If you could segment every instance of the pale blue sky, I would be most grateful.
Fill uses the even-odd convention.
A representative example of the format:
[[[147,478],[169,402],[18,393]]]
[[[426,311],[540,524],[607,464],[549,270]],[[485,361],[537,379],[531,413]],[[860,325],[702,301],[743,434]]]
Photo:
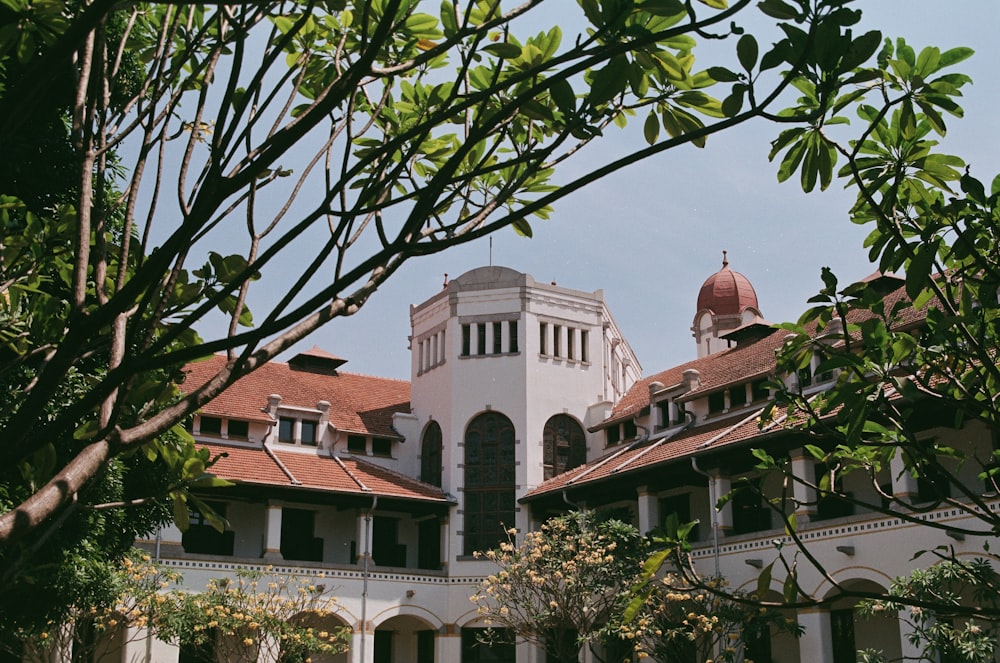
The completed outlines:
[[[820,267],[831,266],[845,282],[863,277],[872,271],[861,243],[868,230],[850,225],[846,213],[853,197],[835,183],[829,191],[805,196],[795,183],[777,184],[776,167],[765,159],[776,127],[761,123],[710,139],[704,150],[684,146],[607,178],[557,204],[552,220],[534,223],[535,237],[527,240],[506,229],[493,237],[492,262],[532,274],[538,280],[584,290],[602,289],[613,314],[638,355],[646,375],[693,358],[696,351],[690,330],[698,287],[721,266],[721,250],[728,249],[731,267],[747,276],[755,286],[764,316],[775,322],[796,318],[820,286]],[[965,90],[965,120],[950,120],[945,148],[973,165],[973,173],[988,183],[1000,169],[996,138],[1000,129],[1000,82],[995,71],[999,58],[1000,1],[988,0],[863,0],[864,29],[880,28],[886,36],[904,36],[913,46],[974,47],[977,56],[957,68],[973,77],[974,84]],[[408,304],[420,302],[440,290],[445,272],[452,278],[490,261],[489,241],[483,240],[436,255],[413,260],[388,282],[355,317],[334,321],[298,347],[316,344],[349,360],[345,371],[409,379]],[[642,139],[633,131],[610,137],[600,151],[609,153]]]

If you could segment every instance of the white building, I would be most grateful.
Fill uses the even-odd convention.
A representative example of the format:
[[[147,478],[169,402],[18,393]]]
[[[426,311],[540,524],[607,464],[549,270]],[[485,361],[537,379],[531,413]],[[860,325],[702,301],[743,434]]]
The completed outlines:
[[[753,474],[752,445],[786,450],[805,477],[817,471],[796,435],[757,426],[757,415],[770,394],[760,385],[774,373],[774,352],[785,336],[764,323],[751,282],[724,264],[699,292],[693,329],[698,358],[642,379],[640,365],[607,308],[603,295],[535,282],[530,276],[502,267],[484,267],[466,273],[411,310],[412,382],[342,372],[344,360],[317,349],[266,366],[235,384],[194,419],[193,435],[222,458],[212,470],[237,484],[206,497],[227,517],[229,528],[222,536],[197,521],[185,535],[170,527],[143,544],[163,562],[184,572],[185,586],[194,589],[241,566],[270,566],[287,573],[321,569],[334,586],[342,609],[334,622],[348,626],[354,633],[350,651],[331,660],[355,663],[503,662],[540,663],[546,657],[528,646],[490,651],[470,646],[480,625],[470,596],[491,566],[470,553],[497,545],[511,525],[523,531],[571,504],[627,511],[643,532],[651,530],[669,513],[700,521],[694,555],[709,574],[716,568],[737,587],[756,582],[757,568],[774,558],[773,540],[784,536],[767,509],[745,492],[717,513],[712,504],[739,477]],[[853,512],[847,503],[822,503],[797,514],[802,535],[837,580],[880,589],[913,567],[909,552],[938,545],[932,530],[872,513]],[[839,663],[853,659],[855,649],[874,646],[896,655],[909,651],[897,621],[857,622],[848,604],[798,612],[806,631],[798,642],[778,637],[755,661]],[[200,661],[166,642],[137,642],[126,646],[119,660]],[[971,426],[959,431],[930,425],[926,435],[992,451],[990,432]],[[885,471],[885,486],[895,494],[916,495],[921,487],[910,477]],[[803,566],[802,587],[822,596],[827,580]],[[197,385],[222,357],[191,365],[188,384]],[[786,379],[802,380],[805,389],[822,389],[827,376],[806,372]],[[887,298],[903,296],[898,282],[884,277]],[[860,482],[848,490],[876,500],[875,489]],[[976,551],[982,542],[946,540],[961,550]],[[952,519],[947,509],[930,510],[925,518]],[[773,585],[779,592],[783,579],[776,571]],[[888,543],[903,554],[885,555]],[[981,484],[970,466],[968,482]]]

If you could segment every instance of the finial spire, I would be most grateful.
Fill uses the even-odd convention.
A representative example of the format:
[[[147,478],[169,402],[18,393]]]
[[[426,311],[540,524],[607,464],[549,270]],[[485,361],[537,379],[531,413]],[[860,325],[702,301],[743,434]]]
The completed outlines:
[[[723,260],[722,264],[723,268],[727,267],[729,263],[727,257],[727,252],[728,251],[724,250],[722,251],[723,255]]]

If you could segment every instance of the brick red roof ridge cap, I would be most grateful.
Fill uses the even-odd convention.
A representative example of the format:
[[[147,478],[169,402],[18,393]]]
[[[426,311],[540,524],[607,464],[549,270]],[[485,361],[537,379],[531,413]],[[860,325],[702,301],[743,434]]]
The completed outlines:
[[[440,492],[443,496],[448,496],[442,487],[422,481],[402,472],[359,458],[350,458],[350,460],[357,464],[376,469],[409,482],[435,489]]]
[[[344,471],[358,486],[363,492],[373,492],[372,489],[365,484],[355,475],[353,471],[349,469],[339,456],[333,455],[331,456],[335,461]]]

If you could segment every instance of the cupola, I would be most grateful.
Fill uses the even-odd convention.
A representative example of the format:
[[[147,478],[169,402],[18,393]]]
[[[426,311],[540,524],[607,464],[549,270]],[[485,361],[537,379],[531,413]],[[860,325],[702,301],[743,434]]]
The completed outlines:
[[[698,346],[698,356],[701,357],[731,347],[731,340],[723,338],[726,333],[739,328],[761,317],[757,296],[752,284],[746,276],[729,268],[727,251],[723,251],[722,269],[706,279],[699,292],[692,331]]]

